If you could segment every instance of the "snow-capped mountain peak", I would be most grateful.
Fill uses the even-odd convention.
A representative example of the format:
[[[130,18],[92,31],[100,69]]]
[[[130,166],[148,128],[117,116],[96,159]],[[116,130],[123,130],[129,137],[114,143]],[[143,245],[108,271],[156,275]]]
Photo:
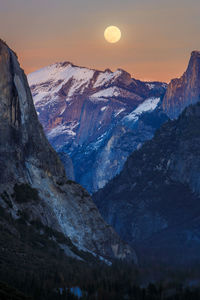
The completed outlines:
[[[126,139],[126,130],[131,131],[132,127],[131,122],[135,123],[140,117],[144,113],[153,111],[157,106],[160,99],[166,89],[162,83],[152,82],[148,82],[149,86],[144,82],[131,78],[131,75],[122,69],[118,69],[114,72],[108,69],[102,71],[76,66],[68,62],[54,64],[28,75],[28,79],[31,89],[36,109],[41,123],[49,140],[55,149],[60,152],[66,153],[71,156],[74,164],[75,174],[75,179],[90,191],[94,191],[104,184],[120,171],[129,153],[137,147],[137,143],[133,142],[127,147],[127,143],[123,154],[117,152],[122,148],[114,145],[120,141]],[[145,139],[151,137],[154,130],[149,128],[146,134],[136,140],[141,142]],[[123,123],[123,118],[128,118],[127,127]],[[91,158],[94,165],[88,169]],[[96,173],[91,176],[90,171]],[[129,132],[129,140],[132,133]],[[109,172],[102,171],[109,170]]]

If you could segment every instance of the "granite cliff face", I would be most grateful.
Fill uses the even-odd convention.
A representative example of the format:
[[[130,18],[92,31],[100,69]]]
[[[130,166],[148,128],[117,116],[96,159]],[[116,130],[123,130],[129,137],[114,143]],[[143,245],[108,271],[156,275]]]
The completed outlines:
[[[115,229],[126,241],[135,245],[138,249],[143,258],[178,263],[185,263],[196,259],[199,260],[200,242],[200,238],[199,234],[200,230],[200,102],[187,108],[180,116],[177,120],[169,121],[160,128],[156,133],[154,138],[150,141],[146,142],[140,150],[134,152],[128,159],[121,173],[109,183],[101,190],[96,193],[93,198],[103,216],[108,223],[112,225]]]
[[[59,246],[64,249],[67,255],[76,256],[73,252],[74,247],[80,251],[91,252],[109,259],[116,257],[136,259],[134,252],[131,248],[123,243],[113,229],[104,222],[88,193],[79,185],[72,181],[66,178],[64,168],[55,152],[44,135],[42,127],[38,121],[31,94],[26,77],[18,62],[16,55],[4,42],[0,41],[0,206],[2,211],[17,223],[20,218],[25,222],[26,227],[31,226],[36,223],[40,225],[40,234],[42,229],[48,227],[54,232],[60,232],[66,240],[70,241],[72,248],[67,247],[65,242],[58,242]],[[1,218],[1,229],[3,225],[15,236],[16,230],[10,225],[5,226],[6,219]],[[57,239],[54,235],[53,240]]]
[[[167,91],[163,100],[163,109],[170,118],[173,119],[177,118],[184,109],[186,107],[191,104],[197,103],[200,99],[200,51],[192,51],[191,56],[188,67],[186,71],[181,78],[173,79],[168,86]]]
[[[146,139],[151,139],[155,131],[167,118],[161,111],[161,99],[166,90],[166,84],[157,82],[143,82],[133,79],[126,71],[119,69],[113,73],[108,69],[103,72],[75,66],[68,62],[52,65],[28,75],[28,79],[31,89],[37,113],[48,139],[54,148],[60,153],[66,153],[71,157],[74,168],[74,172],[75,180],[85,187],[91,193],[101,188],[121,170],[125,161],[129,154],[143,143]],[[65,165],[64,155],[62,155],[63,161]]]
[[[162,111],[157,105],[160,100],[159,98],[150,98],[145,101],[129,114],[123,118],[116,124],[110,128],[105,134],[92,143],[89,143],[75,150],[71,155],[74,162],[74,168],[76,171],[76,177],[91,193],[105,186],[105,184],[120,172],[128,156],[134,151],[141,147],[144,142],[152,138],[156,129],[160,127],[167,119],[166,115]],[[63,151],[65,151],[66,147],[63,147]]]

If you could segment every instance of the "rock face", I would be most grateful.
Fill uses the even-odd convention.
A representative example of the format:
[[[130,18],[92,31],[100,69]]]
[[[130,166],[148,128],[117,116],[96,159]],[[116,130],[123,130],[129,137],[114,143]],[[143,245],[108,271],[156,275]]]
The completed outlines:
[[[113,229],[104,222],[88,193],[79,185],[72,181],[66,178],[64,168],[55,152],[44,135],[42,127],[38,121],[31,94],[26,77],[23,71],[20,67],[15,54],[6,44],[0,41],[0,203],[1,207],[16,221],[23,216],[24,221],[29,227],[34,221],[55,231],[62,233],[65,238],[70,240],[79,250],[88,251],[107,258],[118,257],[126,258],[130,257],[136,260],[134,252],[131,248],[123,243]],[[73,252],[62,245],[67,254]]]
[[[74,169],[73,162],[72,164],[72,159],[64,152],[58,152],[59,157],[65,168],[66,173],[68,178],[71,180],[75,180]]]
[[[173,79],[168,86],[167,91],[163,100],[163,109],[170,118],[173,119],[177,118],[184,109],[186,107],[191,104],[197,103],[200,99],[200,51],[193,51],[190,59],[188,67],[186,71],[181,78]]]
[[[156,129],[160,127],[161,125],[167,118],[157,105],[160,100],[159,98],[150,98],[145,101],[134,110],[134,111],[123,118],[106,132],[95,141],[82,146],[71,155],[74,162],[74,168],[76,171],[76,178],[91,192],[97,191],[98,189],[102,187],[117,174],[120,172],[128,156],[135,150],[140,147],[147,140],[152,138]],[[141,108],[141,114],[139,113]],[[65,152],[65,147],[63,149]]]
[[[169,121],[158,130],[152,140],[145,143],[142,148],[132,154],[128,159],[121,173],[109,183],[101,190],[96,193],[93,198],[103,216],[108,223],[112,225],[122,238],[128,242],[133,244],[140,250],[139,252],[146,259],[162,260],[166,262],[183,263],[197,259],[199,261],[200,242],[200,238],[199,234],[200,230],[200,102],[187,108],[177,120]]]
[[[154,132],[167,118],[164,114],[160,112],[161,99],[166,89],[166,84],[157,82],[151,83],[143,82],[133,79],[128,73],[123,70],[119,69],[114,73],[107,69],[103,72],[75,66],[68,62],[55,64],[40,70],[29,75],[28,78],[39,119],[43,127],[47,137],[54,148],[60,153],[67,153],[71,158],[73,163],[75,180],[81,184],[91,193],[102,187],[121,170],[128,155],[146,140],[152,138]],[[159,113],[153,113],[157,108]]]

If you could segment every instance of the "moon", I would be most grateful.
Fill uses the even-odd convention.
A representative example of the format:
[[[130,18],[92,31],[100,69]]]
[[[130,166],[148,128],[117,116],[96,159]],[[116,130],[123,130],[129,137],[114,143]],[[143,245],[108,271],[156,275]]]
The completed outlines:
[[[119,28],[115,26],[110,26],[106,28],[104,32],[104,34],[105,40],[109,42],[110,43],[114,43],[118,42],[121,38],[121,32]]]

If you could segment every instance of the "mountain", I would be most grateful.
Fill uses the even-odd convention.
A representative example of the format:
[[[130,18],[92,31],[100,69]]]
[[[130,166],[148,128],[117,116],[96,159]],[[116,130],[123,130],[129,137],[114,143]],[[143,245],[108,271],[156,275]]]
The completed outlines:
[[[181,78],[175,79],[172,80],[169,85],[166,93],[163,100],[163,109],[166,113],[171,119],[177,118],[184,109],[186,107],[191,104],[197,103],[200,99],[200,51],[192,51],[191,56],[188,67],[186,71]]]
[[[94,193],[93,198],[102,215],[108,223],[112,225],[122,238],[136,247],[141,256],[141,260],[150,260],[167,262],[171,264],[181,263],[186,264],[196,259],[199,262],[200,240],[200,126],[200,101],[198,103],[185,109],[177,120],[169,121],[162,126],[156,133],[154,137],[151,141],[147,141],[139,150],[134,152],[127,160],[121,173],[95,194]]]
[[[16,55],[4,42],[0,41],[0,175],[0,210],[1,214],[0,225],[2,240],[6,231],[6,239],[14,241],[23,234],[27,231],[34,233],[37,238],[44,234],[43,239],[50,235],[52,241],[56,242],[56,247],[64,250],[67,255],[81,259],[80,255],[85,252],[91,253],[95,256],[99,255],[107,259],[118,258],[136,259],[134,251],[130,247],[123,243],[113,229],[104,222],[88,193],[78,184],[66,178],[64,168],[55,152],[45,137],[42,127],[39,123],[26,77],[18,62]],[[9,244],[7,240],[5,247]]]
[[[51,65],[28,75],[28,79],[37,113],[47,137],[51,144],[60,154],[64,165],[69,166],[65,163],[64,154],[68,154],[72,160],[75,180],[85,187],[88,191],[92,193],[105,185],[111,179],[120,172],[126,159],[130,153],[142,144],[146,140],[152,138],[156,129],[168,118],[161,110],[161,101],[167,86],[165,83],[153,82],[143,82],[131,78],[130,74],[121,69],[111,72],[108,68],[104,71],[99,71],[76,66],[68,62],[52,64]]]

